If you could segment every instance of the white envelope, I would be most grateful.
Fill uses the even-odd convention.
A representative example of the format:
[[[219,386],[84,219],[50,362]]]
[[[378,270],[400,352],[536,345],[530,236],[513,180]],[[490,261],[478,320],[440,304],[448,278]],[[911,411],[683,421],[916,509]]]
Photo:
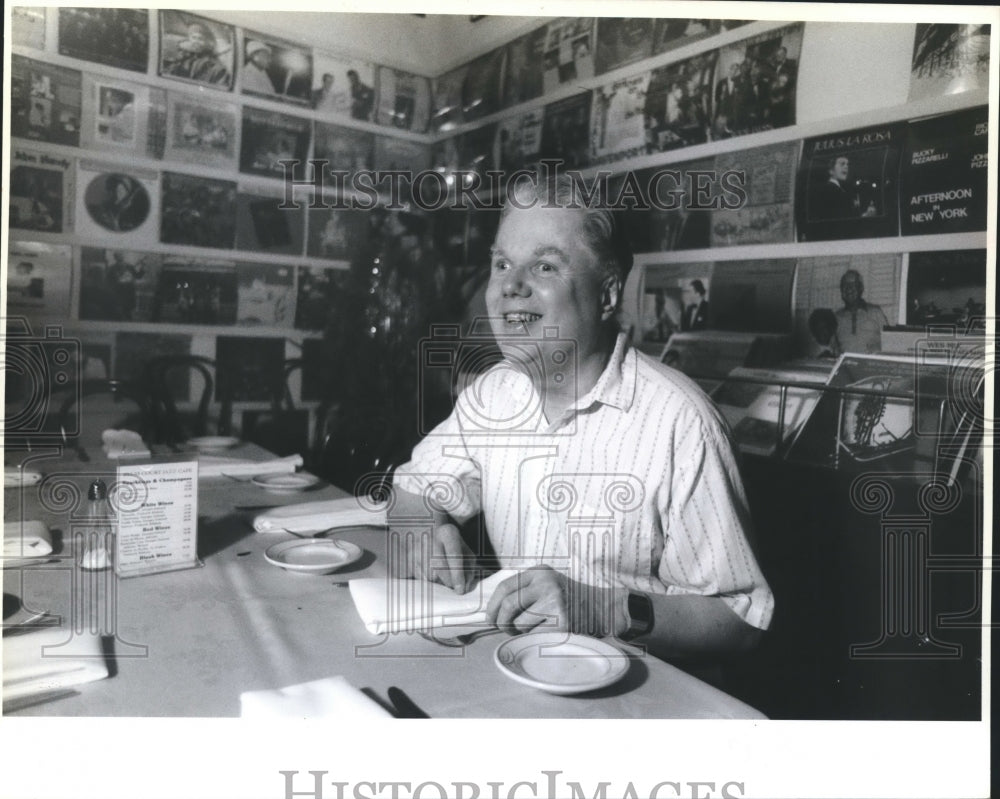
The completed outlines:
[[[44,522],[35,520],[21,522],[17,521],[8,521],[4,523],[3,556],[5,565],[13,565],[13,562],[21,562],[50,555],[53,549],[51,537],[48,527]]]
[[[505,579],[517,573],[516,569],[506,569],[489,576],[473,587],[464,595],[440,584],[422,580],[391,578],[362,578],[349,581],[349,589],[356,608],[366,628],[375,634],[420,630],[425,631],[436,629],[485,625],[487,604],[497,585]]]
[[[42,481],[42,474],[35,470],[23,470],[17,467],[5,467],[4,472],[4,483],[5,487],[14,487],[35,485]]]
[[[199,477],[214,477],[227,475],[241,477],[250,477],[258,475],[285,473],[294,473],[298,467],[303,466],[303,459],[301,455],[294,455],[266,461],[256,461],[207,455],[199,455],[198,459],[199,467]]]
[[[7,701],[49,692],[106,678],[109,673],[102,649],[100,636],[86,631],[80,633],[64,628],[52,628],[6,636],[3,641],[3,700]]]
[[[353,496],[339,499],[295,504],[272,509],[256,516],[253,523],[256,532],[277,532],[288,531],[301,533],[316,532],[334,527],[381,526],[386,525],[387,503],[376,503],[369,500],[361,500]]]
[[[352,685],[343,676],[335,676],[277,689],[244,692],[240,694],[241,718],[309,718],[328,717],[351,718],[392,718],[391,714]]]

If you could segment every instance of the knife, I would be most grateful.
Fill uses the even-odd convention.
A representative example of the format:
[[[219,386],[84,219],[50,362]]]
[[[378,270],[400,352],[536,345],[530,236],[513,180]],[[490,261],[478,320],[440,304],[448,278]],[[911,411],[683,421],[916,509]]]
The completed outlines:
[[[388,687],[387,697],[396,709],[398,718],[429,718],[431,717],[418,706],[399,688],[395,686]]]

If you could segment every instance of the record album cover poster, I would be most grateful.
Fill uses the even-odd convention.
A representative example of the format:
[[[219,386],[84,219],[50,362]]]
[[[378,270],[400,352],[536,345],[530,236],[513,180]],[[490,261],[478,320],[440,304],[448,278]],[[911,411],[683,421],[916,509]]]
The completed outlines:
[[[98,149],[121,153],[131,153],[155,157],[159,155],[150,144],[150,125],[158,120],[152,96],[158,92],[140,84],[121,81],[112,82],[84,74],[83,79],[83,95],[81,125],[81,146],[86,149]]]
[[[106,241],[112,241],[118,246],[155,241],[159,209],[159,174],[152,170],[131,168],[123,170],[111,163],[79,161],[77,171],[77,207],[75,221],[76,233],[81,236]]]
[[[906,314],[903,324],[924,328],[934,325],[954,325],[959,332],[980,329],[986,324],[986,250],[944,251],[913,252],[909,256],[906,285]]]
[[[298,181],[304,179],[310,141],[312,124],[308,119],[250,107],[243,107],[243,114],[240,153],[240,172],[269,177],[283,178],[286,173],[282,160],[295,162],[291,167],[292,173]]]
[[[589,121],[591,106],[591,92],[585,92],[547,105],[544,110],[540,154],[542,158],[560,159],[566,169],[582,168],[588,164],[590,148],[590,128]]]
[[[757,259],[755,260],[716,262],[712,274],[712,298],[709,318],[712,329],[746,332],[788,334],[792,326],[791,309],[793,283],[796,267],[796,259]]]
[[[228,91],[233,90],[236,61],[236,35],[233,27],[185,11],[173,10],[160,10],[159,15],[160,40],[159,47],[159,75]]]
[[[162,178],[162,215],[160,240],[164,243],[231,249],[234,245],[237,186],[235,182],[168,172],[164,172]]]
[[[44,63],[17,55],[11,55],[10,131],[12,136],[63,145],[79,146],[82,94],[82,76],[80,71]]]
[[[284,383],[285,340],[280,338],[243,337],[237,336],[218,336],[216,340],[215,358],[217,365],[216,398],[237,401],[269,401],[282,395]]]
[[[909,100],[955,93],[987,88],[989,75],[990,25],[973,24],[917,23],[912,61]]]
[[[903,235],[937,234],[985,230],[987,218],[988,108],[984,106],[910,122],[901,167],[901,226]]]
[[[75,198],[73,160],[66,157],[14,146],[11,153],[11,168],[9,180],[9,224],[11,229],[64,233],[72,230]]]
[[[180,324],[221,325],[232,325],[236,323],[237,303],[237,275],[235,262],[219,261],[200,258],[188,258],[165,255],[154,302],[153,321]]]
[[[542,126],[544,114],[543,109],[535,109],[519,115],[502,119],[497,122],[496,129],[495,161],[505,176],[518,169],[525,168],[537,162],[540,154]]]
[[[368,228],[368,212],[360,210],[330,208],[326,209],[317,208],[306,210],[309,228],[307,254],[312,257],[340,261],[349,261],[365,240]]]
[[[196,97],[170,92],[168,99],[165,150],[167,159],[224,168],[235,168],[237,161],[237,109],[234,104],[218,101],[213,97]]]
[[[58,48],[60,54],[105,65],[142,73],[146,73],[149,57],[149,11],[145,9],[113,8],[58,8]]]
[[[389,171],[402,170],[415,174],[430,168],[430,147],[420,142],[398,139],[392,136],[375,136],[374,163],[375,169],[381,171]]]
[[[236,248],[242,250],[292,255],[303,254],[306,203],[298,203],[298,208],[282,207],[285,201],[283,187],[263,185],[245,186],[241,185],[236,198]]]
[[[806,140],[803,145],[802,159],[799,170],[796,203],[799,241],[893,236],[898,234],[899,188],[900,160],[906,128],[905,122],[830,134]]]
[[[144,322],[155,321],[155,301],[159,285],[162,256],[158,254],[129,250],[85,246],[81,248],[79,314],[80,320]]]
[[[314,55],[311,103],[313,109],[324,116],[336,116],[373,122],[376,98],[374,66],[368,62],[344,59],[317,51]]]
[[[11,14],[11,40],[14,45],[40,50],[45,50],[46,9],[21,6],[14,6],[10,8]]]
[[[658,54],[696,42],[724,31],[745,25],[749,21],[735,20],[703,19],[678,19],[662,18],[656,20],[653,49],[653,55]]]
[[[797,119],[795,114],[798,70],[804,26],[798,23],[731,44],[719,50],[712,103],[712,135],[715,140],[793,125]]]
[[[294,321],[295,292],[294,287],[294,266],[248,263],[240,263],[237,269],[237,324],[245,326],[260,326],[291,327]]]
[[[542,61],[547,31],[547,27],[541,27],[510,42],[507,47],[502,93],[502,107],[509,107],[535,98],[541,95],[543,90],[543,80]]]
[[[69,245],[17,240],[10,240],[8,250],[6,289],[6,308],[9,315],[29,314],[34,318],[50,318],[62,322],[70,317],[70,296],[72,269],[72,250]]]
[[[191,354],[191,337],[186,335],[129,332],[116,334],[114,341],[114,374],[117,378],[142,383],[145,379],[145,365],[149,359],[166,356],[181,356]],[[185,402],[190,399],[191,371],[186,369],[177,369],[167,372],[166,379],[171,395],[178,401]]]
[[[543,92],[548,94],[564,84],[587,80],[595,75],[594,55],[595,47],[595,20],[591,18],[563,17],[547,24],[542,58]]]
[[[602,17],[597,19],[597,34],[596,69],[598,75],[649,57],[652,53],[656,20],[648,18],[610,18]]]
[[[716,171],[720,176],[726,175],[741,186],[747,198],[731,208],[722,207],[712,212],[711,246],[716,247],[766,243],[789,242],[794,241],[794,199],[795,167],[799,146],[797,141],[716,156]]]
[[[618,80],[593,90],[591,114],[591,135],[590,164],[599,164],[633,157],[646,153],[645,111],[650,74],[645,73]]]
[[[336,305],[336,298],[342,291],[348,277],[348,270],[338,267],[299,266],[297,278],[297,297],[295,317],[295,328],[303,330],[322,330],[329,324],[331,311]]]
[[[452,129],[465,121],[465,87],[470,65],[465,64],[437,77],[432,82],[432,89],[433,93],[432,106],[431,128],[435,131],[444,131]]]
[[[717,51],[710,51],[679,62],[673,63],[653,70],[647,87],[645,110],[645,148],[647,153],[662,152],[709,141],[712,87],[717,55]]]
[[[359,171],[372,169],[374,160],[375,137],[373,133],[316,121],[314,151],[312,160],[326,161],[325,171],[345,171],[352,174]]]
[[[285,101],[303,105],[312,105],[313,66],[311,49],[272,36],[251,31],[244,31],[239,81],[243,93],[265,98]]]
[[[637,318],[633,320],[636,343],[641,350],[658,358],[664,350],[664,346],[674,333],[707,329],[709,316],[712,263],[706,264],[647,264],[639,268],[638,276],[640,296]]]
[[[377,76],[377,97],[378,101],[375,121],[379,124],[416,132],[427,131],[430,120],[432,101],[430,80],[425,77],[379,65],[376,70]]]
[[[487,116],[497,111],[501,106],[501,85],[504,56],[504,48],[497,48],[469,62],[462,89],[463,119],[467,122]]]

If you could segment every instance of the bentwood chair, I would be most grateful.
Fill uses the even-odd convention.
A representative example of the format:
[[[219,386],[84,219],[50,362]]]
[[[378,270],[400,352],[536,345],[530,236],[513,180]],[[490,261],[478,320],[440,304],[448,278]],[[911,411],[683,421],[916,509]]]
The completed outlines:
[[[251,441],[280,456],[303,454],[307,468],[312,465],[313,455],[309,440],[310,415],[308,409],[296,408],[289,380],[290,376],[303,367],[302,359],[287,359],[283,366],[283,379],[280,386],[275,386],[271,401],[271,408],[266,411],[244,411],[242,417],[242,434],[244,439]]]
[[[145,380],[152,397],[153,421],[158,441],[173,445],[192,437],[207,435],[210,431],[213,392],[215,388],[215,362],[209,358],[193,355],[169,355],[154,358],[147,362],[144,370]],[[221,435],[229,434],[231,427],[231,401],[222,398],[219,405],[214,431]],[[188,395],[196,393],[200,384],[200,392],[192,409],[182,407]]]
[[[57,417],[60,431],[64,443],[75,447],[81,460],[88,460],[83,440],[90,444],[100,444],[102,432],[107,429],[127,429],[138,433],[147,440],[153,430],[150,396],[142,387],[132,382],[115,379],[84,380],[62,402]]]

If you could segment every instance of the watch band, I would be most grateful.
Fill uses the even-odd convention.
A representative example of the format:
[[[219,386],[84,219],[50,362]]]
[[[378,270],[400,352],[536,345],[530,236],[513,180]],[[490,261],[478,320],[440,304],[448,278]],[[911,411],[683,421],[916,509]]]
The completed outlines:
[[[629,591],[627,601],[627,613],[629,620],[629,625],[624,634],[620,636],[622,640],[629,641],[646,634],[652,630],[654,621],[652,604],[650,599],[645,593]]]

